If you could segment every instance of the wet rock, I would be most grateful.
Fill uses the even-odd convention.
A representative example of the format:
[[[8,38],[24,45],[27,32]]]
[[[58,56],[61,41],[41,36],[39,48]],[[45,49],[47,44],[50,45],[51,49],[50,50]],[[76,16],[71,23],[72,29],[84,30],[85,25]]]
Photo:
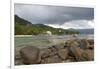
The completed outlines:
[[[62,59],[64,60],[68,58],[68,50],[66,49],[62,49],[58,51],[58,56]]]
[[[23,62],[25,64],[35,64],[39,63],[39,51],[40,53],[39,49],[33,46],[29,46],[25,47],[20,50],[20,54]]]

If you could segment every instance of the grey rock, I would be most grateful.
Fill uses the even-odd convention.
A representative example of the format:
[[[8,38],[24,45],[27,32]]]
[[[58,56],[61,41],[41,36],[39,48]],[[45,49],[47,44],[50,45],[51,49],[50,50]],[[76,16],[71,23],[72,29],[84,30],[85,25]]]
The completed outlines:
[[[56,55],[54,56],[53,56],[43,59],[41,63],[45,64],[46,63],[59,63],[63,61]]]
[[[89,44],[88,49],[93,50],[94,50],[94,45],[90,45]]]
[[[79,43],[75,40],[69,40],[65,42],[65,46],[69,47],[74,46],[78,47],[79,45]]]
[[[55,48],[57,50],[65,48],[64,47],[64,43],[60,43],[62,44],[59,44],[52,47]]]
[[[92,40],[88,40],[88,41],[90,45],[94,45],[94,40],[90,39]]]
[[[83,54],[82,53],[82,57],[86,60],[84,61],[93,61],[94,59],[94,50],[90,50],[88,49],[86,50],[85,50]]]
[[[89,44],[88,40],[84,39],[83,38],[80,42],[80,48],[85,50],[86,49],[88,48]]]
[[[74,47],[70,47],[70,52],[68,53],[75,57],[76,61],[78,61],[82,60],[82,56],[81,55],[83,52],[82,48],[81,50],[80,47],[78,47],[72,46]]]
[[[62,49],[58,51],[58,56],[62,59],[64,60],[68,58],[68,50],[66,49]]]
[[[45,49],[41,49],[40,54],[41,54],[41,58],[46,58],[50,56],[51,50],[47,48],[43,48]]]
[[[40,53],[39,49],[33,46],[28,46],[26,47],[25,47],[20,50],[20,54],[24,64],[35,64],[39,63],[40,59],[39,61],[39,51]]]

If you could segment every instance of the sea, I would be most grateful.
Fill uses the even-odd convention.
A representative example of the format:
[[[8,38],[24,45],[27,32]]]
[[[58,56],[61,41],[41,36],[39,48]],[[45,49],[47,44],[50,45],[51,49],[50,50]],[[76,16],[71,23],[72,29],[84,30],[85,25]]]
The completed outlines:
[[[46,46],[56,45],[57,44],[66,42],[67,40],[76,39],[94,39],[94,35],[92,34],[80,34],[82,35],[78,35],[74,37],[72,36],[74,35],[50,35],[52,36],[48,35],[25,35],[27,36],[23,35],[25,36],[20,35],[20,38],[18,35],[18,38],[16,34],[14,38],[15,47],[18,46],[32,45],[35,46],[43,46],[41,47]]]

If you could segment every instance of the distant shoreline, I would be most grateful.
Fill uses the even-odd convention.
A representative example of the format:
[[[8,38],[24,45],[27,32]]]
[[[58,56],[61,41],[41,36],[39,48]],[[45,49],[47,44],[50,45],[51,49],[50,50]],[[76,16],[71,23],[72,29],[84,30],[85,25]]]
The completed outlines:
[[[14,35],[14,37],[32,37],[34,35]]]
[[[56,38],[60,39],[64,38],[62,39],[69,38],[75,38],[71,35],[50,35],[52,36],[46,35],[16,35],[13,37],[18,38],[24,37],[22,38],[26,37],[30,37],[28,38],[33,37],[46,37],[46,38],[50,37],[54,39]],[[94,39],[94,34],[81,34],[79,35],[75,36],[80,39]]]

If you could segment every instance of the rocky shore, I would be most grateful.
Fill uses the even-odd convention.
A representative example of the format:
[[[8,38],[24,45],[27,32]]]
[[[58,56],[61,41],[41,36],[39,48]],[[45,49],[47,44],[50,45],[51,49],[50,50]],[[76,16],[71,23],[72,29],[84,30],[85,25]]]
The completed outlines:
[[[46,48],[39,48],[36,46],[26,46],[20,49],[19,51],[19,55],[16,55],[15,53],[15,65],[22,65],[37,64],[43,64],[54,63],[58,63],[73,62],[88,61],[93,61],[94,59],[94,40],[92,39],[74,39],[72,40],[68,40],[64,43],[63,43],[56,45],[51,46]]]

